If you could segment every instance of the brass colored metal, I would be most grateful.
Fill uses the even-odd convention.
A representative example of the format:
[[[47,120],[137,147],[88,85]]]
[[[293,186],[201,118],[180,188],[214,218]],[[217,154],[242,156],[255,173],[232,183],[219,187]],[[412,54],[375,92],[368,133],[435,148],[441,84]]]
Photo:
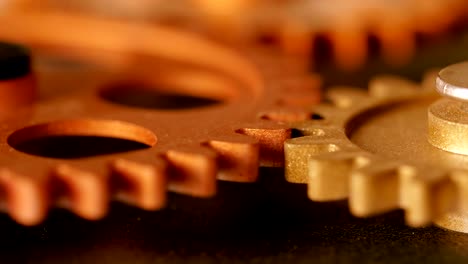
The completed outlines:
[[[19,108],[3,119],[0,128],[0,185],[4,192],[8,212],[19,223],[27,225],[36,224],[44,218],[49,207],[56,205],[64,207],[87,219],[97,219],[106,214],[109,199],[116,199],[145,209],[156,210],[164,206],[167,189],[184,194],[202,197],[212,196],[216,191],[216,178],[240,182],[251,182],[256,180],[259,166],[283,166],[283,143],[292,133],[288,122],[303,120],[311,116],[301,104],[313,104],[319,100],[319,79],[277,54],[257,48],[240,51],[234,51],[189,33],[180,32],[160,26],[117,21],[58,13],[18,13],[0,15],[0,38],[25,44],[34,48],[40,95],[38,102],[30,107]],[[147,149],[117,154],[67,160],[34,156],[17,150],[16,145],[35,139],[54,136],[98,136],[130,140],[146,145]],[[216,100],[218,104],[199,108],[168,110],[135,108],[106,101],[100,94],[125,84],[161,92],[194,96]],[[67,67],[55,66],[44,59],[51,56],[59,57],[66,61],[80,61],[82,66]]]
[[[463,109],[465,104],[464,102],[458,102],[451,99],[444,99],[438,101],[429,107],[428,114],[428,141],[434,146],[447,151],[460,154],[468,155],[468,113]]]
[[[315,201],[328,201],[349,198],[350,211],[357,216],[365,217],[400,208],[404,210],[407,223],[412,226],[424,226],[434,221],[439,225],[452,230],[468,232],[468,198],[468,156],[445,151],[434,146],[429,142],[435,133],[441,133],[448,143],[454,137],[460,147],[467,145],[462,134],[466,117],[457,106],[458,104],[444,99],[437,101],[440,97],[435,91],[436,73],[429,73],[421,85],[395,77],[387,76],[376,77],[370,84],[368,92],[356,88],[344,87],[336,87],[329,90],[327,95],[331,103],[318,105],[313,111],[322,116],[322,120],[310,120],[298,123],[297,127],[304,136],[285,141],[286,179],[291,182],[308,183],[308,197]],[[443,125],[436,124],[443,119],[447,119]],[[455,118],[459,124],[460,128],[455,128]]]
[[[213,34],[230,41],[247,42],[255,41],[266,35],[278,40],[279,45],[286,53],[309,59],[318,36],[326,37],[332,45],[332,51],[337,64],[346,69],[354,69],[364,63],[368,54],[368,36],[372,35],[378,38],[383,57],[390,63],[399,64],[406,62],[414,52],[416,39],[414,35],[420,33],[432,35],[442,32],[463,18],[467,12],[468,5],[466,0],[410,0],[402,1],[364,0],[355,1],[347,0],[289,0],[285,1],[253,0],[197,0],[157,1],[139,0],[129,1],[103,0],[99,1],[71,0],[67,1],[55,0],[9,0],[13,8],[42,10],[53,9],[93,13],[101,15],[127,17],[186,26]]]
[[[466,100],[468,100],[468,62],[463,62],[446,67],[440,71],[436,81],[436,90],[442,95],[450,99],[441,100],[431,105],[428,111],[428,139],[431,144],[437,147],[450,152],[468,155],[468,109]]]

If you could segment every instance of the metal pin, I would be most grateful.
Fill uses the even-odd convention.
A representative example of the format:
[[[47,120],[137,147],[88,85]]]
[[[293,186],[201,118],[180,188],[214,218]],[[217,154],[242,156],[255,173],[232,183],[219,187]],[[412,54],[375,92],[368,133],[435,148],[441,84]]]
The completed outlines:
[[[437,92],[444,96],[460,101],[468,102],[468,61],[464,62],[451,65],[441,70],[436,80],[436,88]]]

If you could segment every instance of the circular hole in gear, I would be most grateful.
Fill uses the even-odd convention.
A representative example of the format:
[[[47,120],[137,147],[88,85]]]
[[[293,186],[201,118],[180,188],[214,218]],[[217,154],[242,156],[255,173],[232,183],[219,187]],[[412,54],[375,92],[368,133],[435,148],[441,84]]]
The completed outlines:
[[[32,155],[50,158],[63,159],[68,159],[83,158],[104,155],[114,154],[150,148],[156,144],[157,140],[156,136],[150,131],[142,127],[132,124],[124,122],[111,120],[66,120],[36,125],[17,130],[8,137],[8,144],[16,150]]]
[[[178,110],[213,106],[221,103],[221,101],[219,100],[192,95],[172,93],[165,91],[159,91],[155,89],[142,88],[134,86],[125,85],[103,90],[100,94],[101,98],[102,98],[113,103],[132,107],[148,109],[171,110]]]

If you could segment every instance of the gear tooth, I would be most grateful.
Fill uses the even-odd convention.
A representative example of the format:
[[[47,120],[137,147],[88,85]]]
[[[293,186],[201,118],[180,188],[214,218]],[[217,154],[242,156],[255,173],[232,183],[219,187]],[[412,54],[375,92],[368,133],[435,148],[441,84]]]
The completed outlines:
[[[119,159],[111,162],[112,179],[111,179],[115,186],[116,195],[118,199],[127,203],[137,205],[137,206],[147,210],[157,210],[163,207],[166,202],[167,170],[165,162],[162,161],[150,164],[146,164],[123,159]]]
[[[415,40],[413,32],[409,32],[404,30],[401,30],[402,26],[395,23],[392,27],[388,27],[384,29],[377,33],[381,42],[382,54],[386,62],[387,62],[393,65],[402,65],[408,62],[414,52],[415,48]]]
[[[268,167],[280,167],[284,165],[284,143],[287,139],[291,138],[291,129],[285,126],[277,124],[271,124],[261,123],[257,124],[255,128],[246,128],[237,129],[236,132],[253,138],[257,140],[259,145],[260,151],[260,165]]]
[[[351,212],[357,216],[364,217],[371,216],[380,213],[399,208],[400,204],[399,193],[399,180],[398,173],[399,165],[394,163],[371,161],[368,166],[356,170],[351,173],[349,201]]]
[[[310,57],[313,44],[313,38],[310,33],[310,29],[303,23],[293,22],[289,21],[280,27],[279,36],[280,45],[283,51],[288,55]]]
[[[432,169],[425,169],[423,170],[408,166],[405,166],[400,169],[400,202],[401,206],[406,212],[405,217],[408,224],[416,227],[428,225],[435,219],[448,212],[455,203],[455,196],[456,192],[454,184],[446,172]]]
[[[42,221],[47,213],[48,205],[47,193],[46,191],[45,184],[34,178],[30,177],[25,177],[7,169],[0,169],[0,183],[6,195],[7,205],[10,216],[19,223],[25,225],[35,225]]]
[[[331,33],[329,36],[333,44],[333,48],[334,56],[336,60],[338,65],[342,68],[349,71],[353,71],[362,66],[366,60],[368,55],[367,52],[367,35],[362,31],[358,29],[351,30],[347,28],[343,30]]]
[[[104,175],[99,175],[95,173],[86,171],[64,164],[60,164],[52,171],[53,191],[59,193],[59,203],[68,208],[78,215],[86,219],[94,220],[102,218],[106,213],[108,208],[109,194],[107,179]],[[61,198],[65,198],[62,202]]]
[[[341,146],[346,148],[347,146],[346,142],[340,142],[340,139],[336,140],[330,139],[323,139],[312,136],[305,136],[287,140],[284,145],[285,155],[285,176],[287,181],[295,183],[308,183],[308,169],[309,171],[308,163],[311,157],[323,154],[339,151]]]
[[[354,87],[339,86],[335,86],[330,88],[327,92],[327,98],[335,104],[339,108],[348,108],[352,107],[356,105],[360,105],[364,102],[369,100],[369,96],[367,92],[361,89]]]
[[[441,208],[446,210],[441,212],[442,214],[437,216],[435,223],[438,225],[453,230],[466,233],[467,221],[468,199],[468,170],[454,170],[449,175],[450,182],[444,181],[445,184],[440,184],[439,190],[439,194],[436,198],[438,203],[446,206]]]
[[[167,151],[164,156],[168,163],[168,172],[170,176],[169,181],[169,189],[175,192],[201,197],[212,197],[216,192],[217,159],[217,155],[214,151],[204,148],[187,148],[185,149],[175,149]]]
[[[420,85],[410,81],[396,76],[386,75],[381,75],[371,80],[369,84],[369,93],[372,97],[380,99],[388,99],[405,96],[412,95],[417,93],[421,91]]]
[[[346,151],[342,152],[335,152],[328,154],[312,157],[309,161],[308,195],[312,201],[330,201],[344,199],[348,197],[349,193],[349,189],[350,175],[353,170],[365,166],[369,161],[369,154],[365,152],[359,152]]]
[[[450,176],[451,180],[455,184],[456,188],[456,192],[457,196],[457,203],[458,207],[457,210],[461,212],[468,212],[468,171],[463,170],[459,170],[457,171],[453,171]]]
[[[211,140],[203,144],[215,151],[218,155],[218,178],[222,180],[241,182],[253,182],[257,180],[259,163],[260,147],[258,141],[252,138],[242,135],[233,134],[229,139]]]
[[[307,121],[300,123],[296,124],[294,129],[301,134],[299,136],[310,136],[315,138],[321,141],[331,139],[329,140],[337,139],[341,141],[347,139],[343,132],[336,128],[327,126],[327,124],[322,124],[320,121],[317,125],[316,122]]]

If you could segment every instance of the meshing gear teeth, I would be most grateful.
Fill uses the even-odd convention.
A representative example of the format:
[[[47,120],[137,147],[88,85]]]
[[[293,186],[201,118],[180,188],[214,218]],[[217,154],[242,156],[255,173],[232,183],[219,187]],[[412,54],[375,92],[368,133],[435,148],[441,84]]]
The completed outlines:
[[[314,112],[321,115],[324,119],[299,122],[296,126],[303,136],[285,141],[286,179],[291,182],[308,184],[308,197],[314,201],[330,201],[348,198],[350,209],[356,216],[366,217],[396,209],[404,209],[407,224],[417,227],[427,225],[434,221],[439,225],[454,230],[467,232],[466,218],[468,178],[466,156],[445,151],[429,142],[428,138],[434,138],[433,134],[442,130],[431,128],[435,123],[431,120],[431,116],[448,116],[455,118],[446,106],[447,100],[437,100],[441,97],[435,92],[435,73],[428,73],[421,85],[397,77],[387,76],[378,77],[371,81],[368,91],[350,87],[336,87],[329,90],[326,95],[331,103],[314,106]],[[445,141],[458,131],[445,132],[445,137],[437,137]],[[464,122],[465,118],[460,115],[455,122]]]
[[[364,63],[369,52],[368,41],[369,36],[375,36],[379,43],[382,55],[386,61],[392,64],[403,64],[410,58],[416,48],[416,34],[432,35],[445,31],[466,16],[468,5],[466,0],[408,0],[404,1],[364,0],[355,1],[349,0],[313,0],[279,1],[257,0],[192,0],[170,1],[150,1],[146,0],[124,1],[109,0],[105,1],[69,1],[51,0],[38,2],[33,0],[16,0],[15,4],[24,9],[67,9],[71,11],[87,12],[122,17],[130,17],[187,26],[210,32],[222,38],[242,42],[255,40],[264,35],[277,39],[282,49],[289,54],[310,58],[303,55],[312,55],[317,37],[323,37],[330,42],[333,55],[338,65],[346,69],[355,69]]]
[[[244,50],[245,56],[197,36],[159,26],[127,23],[58,13],[9,13],[0,17],[0,38],[30,46],[37,52],[36,74],[42,99],[30,106],[19,108],[3,118],[0,130],[0,185],[4,192],[6,209],[13,218],[21,224],[30,225],[40,222],[52,206],[64,207],[87,219],[99,219],[107,213],[109,200],[115,199],[149,210],[156,210],[164,207],[167,190],[199,197],[209,197],[216,193],[216,179],[241,182],[251,182],[257,180],[258,166],[283,166],[283,143],[292,134],[288,123],[310,118],[305,106],[319,101],[319,79],[274,53]],[[33,156],[17,150],[17,146],[30,140],[54,136],[82,136],[107,137],[131,140],[146,145],[146,149],[116,154],[66,160]],[[153,110],[128,107],[106,101],[99,94],[105,88],[117,86],[123,82],[141,84],[146,87],[170,87],[174,89],[164,91],[206,97],[223,101],[217,105],[197,109]],[[53,54],[86,62],[95,66],[60,69],[41,62],[40,57],[42,53]]]

